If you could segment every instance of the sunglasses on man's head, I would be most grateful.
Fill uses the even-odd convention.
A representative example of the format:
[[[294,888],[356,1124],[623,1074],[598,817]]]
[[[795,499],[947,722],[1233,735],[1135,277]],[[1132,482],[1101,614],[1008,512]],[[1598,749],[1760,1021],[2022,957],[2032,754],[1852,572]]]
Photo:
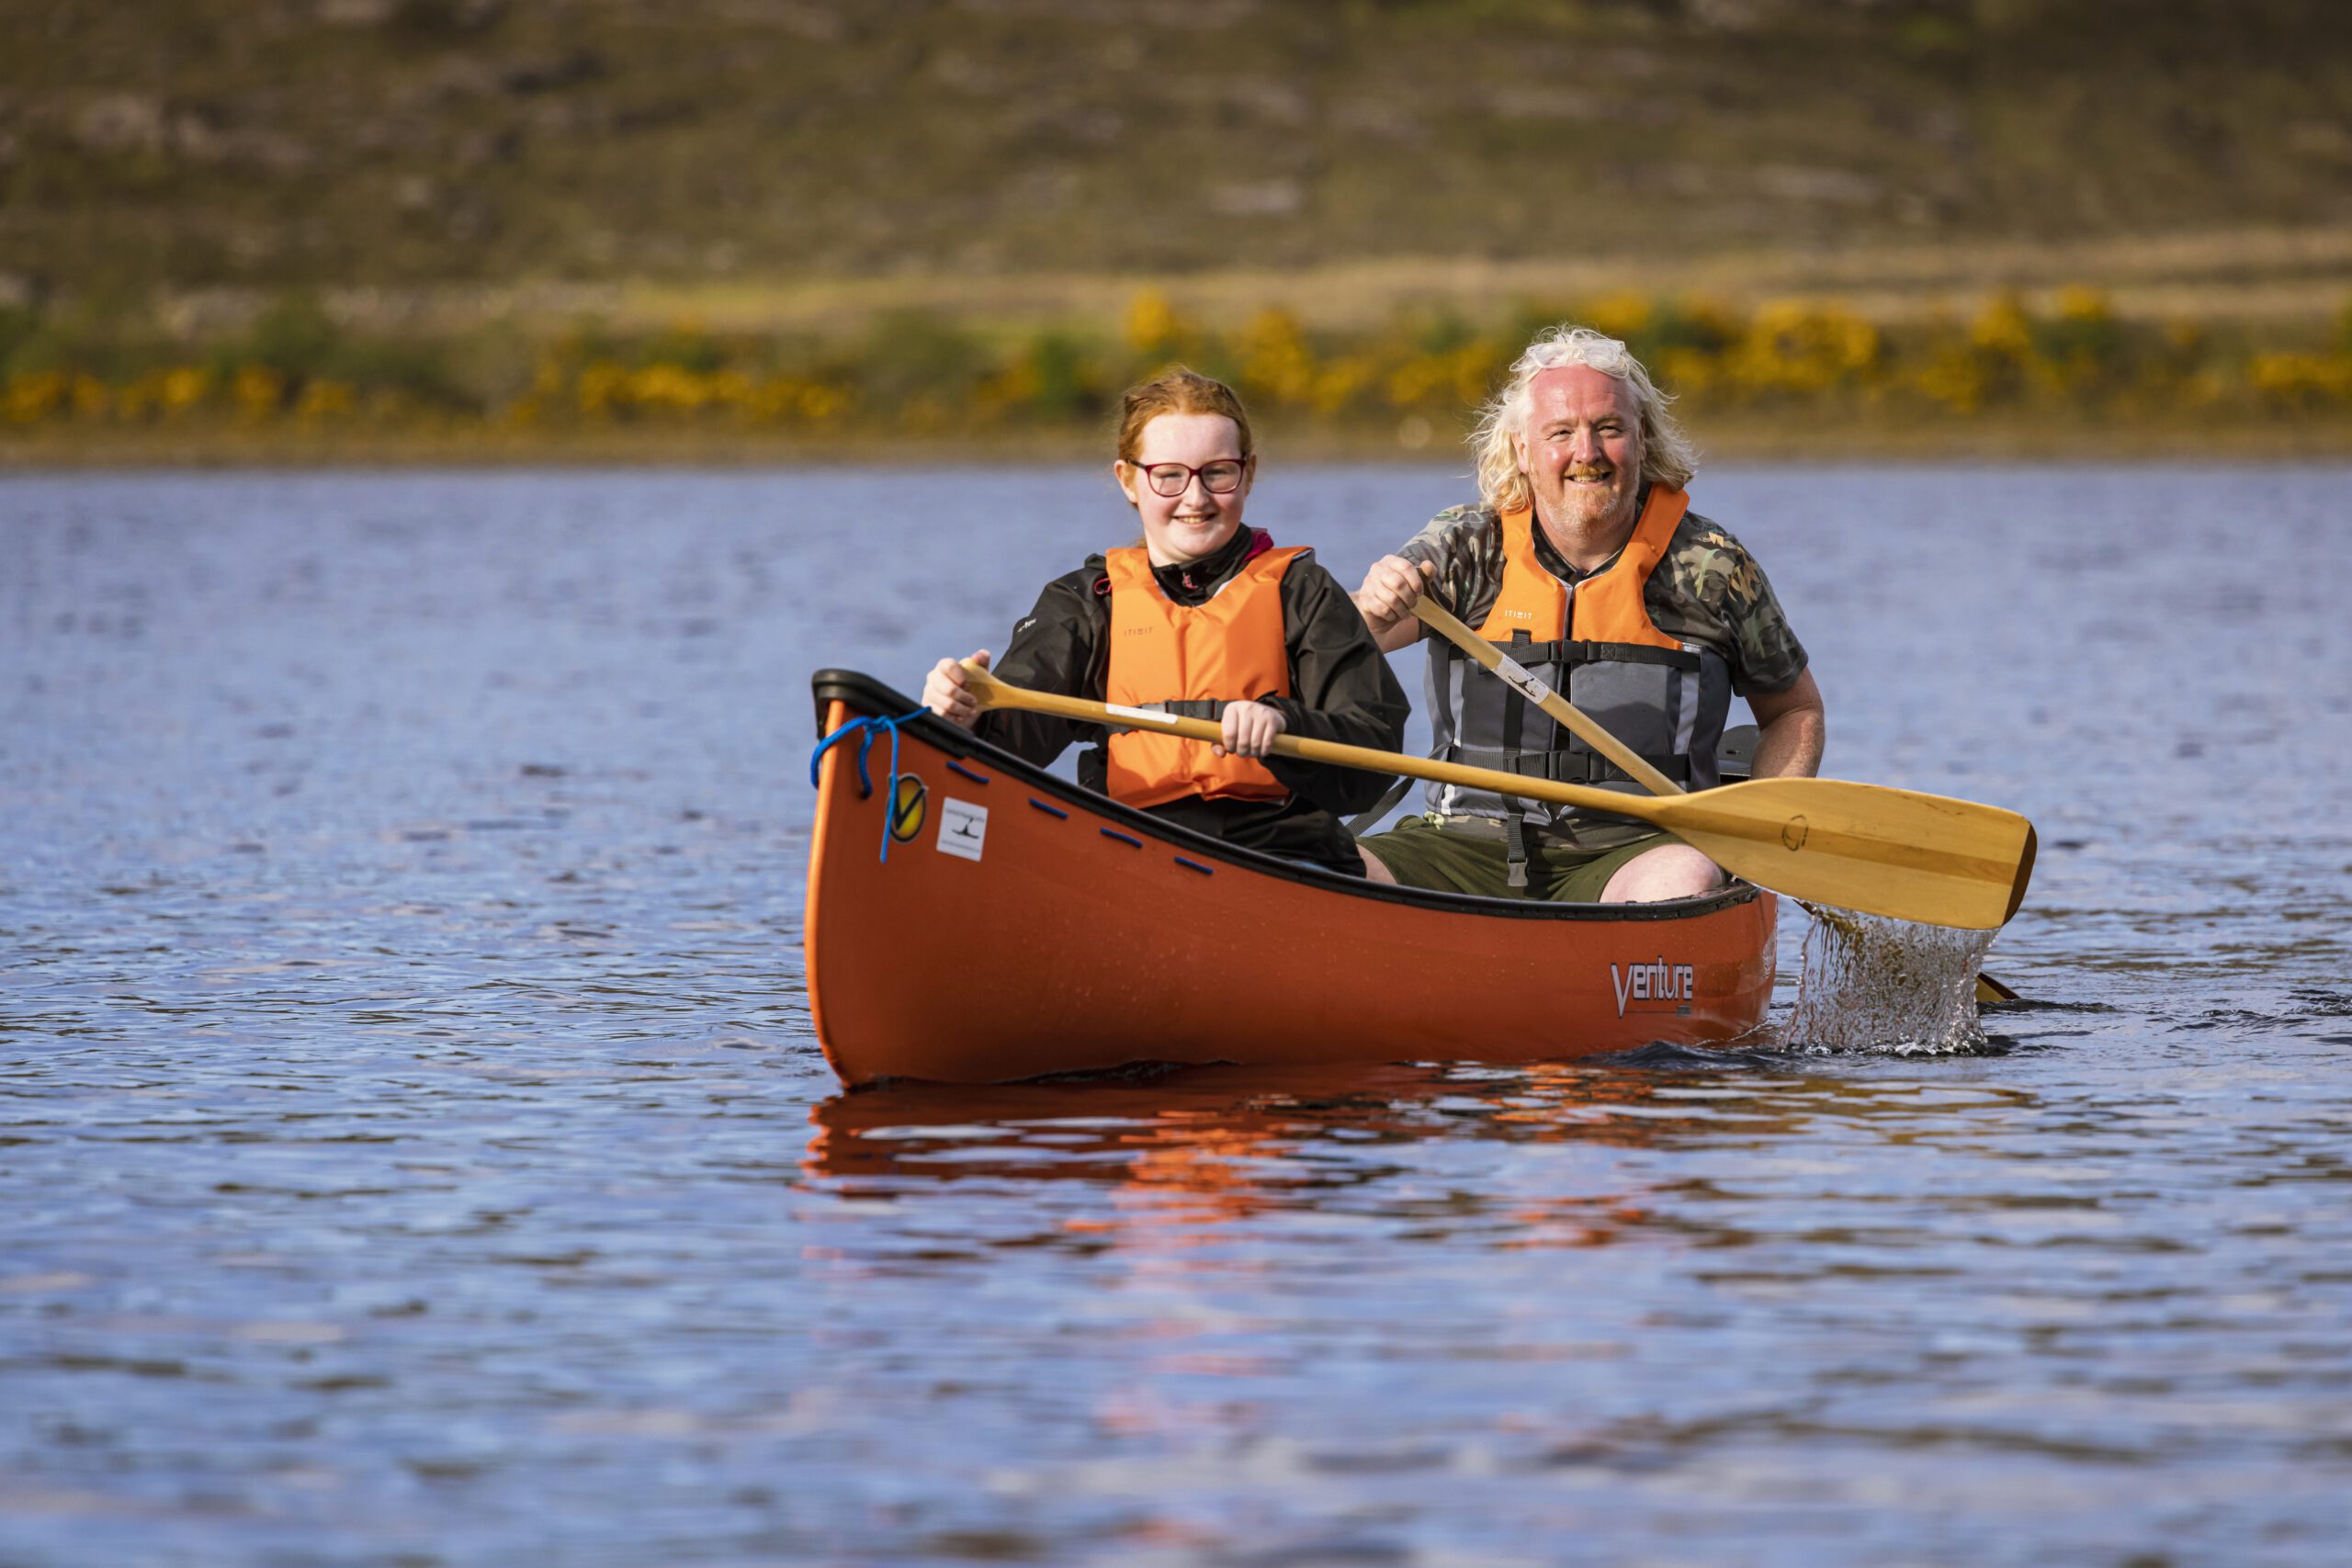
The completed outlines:
[[[1622,344],[1553,342],[1532,345],[1514,363],[1513,371],[1533,375],[1546,370],[1581,365],[1620,379],[1626,376],[1633,363],[1629,353]]]

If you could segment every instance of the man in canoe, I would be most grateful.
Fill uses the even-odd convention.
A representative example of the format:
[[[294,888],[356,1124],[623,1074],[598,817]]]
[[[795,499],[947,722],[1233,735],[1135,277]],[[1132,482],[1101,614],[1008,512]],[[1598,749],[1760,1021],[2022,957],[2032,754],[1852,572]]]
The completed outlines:
[[[1687,508],[1695,455],[1644,368],[1620,342],[1582,327],[1544,333],[1515,363],[1506,387],[1484,409],[1473,435],[1480,501],[1442,511],[1411,542],[1372,566],[1355,600],[1384,652],[1427,636],[1430,716],[1438,758],[1549,779],[1635,791],[1642,787],[1505,682],[1420,624],[1412,608],[1424,592],[1679,785],[1696,790],[1717,783],[1714,756],[1733,694],[1746,697],[1759,727],[1753,776],[1813,776],[1826,734],[1823,702],[1803,650],[1758,564],[1722,526]],[[1432,783],[1426,815],[1362,841],[1369,875],[1410,886],[1562,901],[1646,901],[1700,895],[1722,885],[1723,872],[1702,853],[1660,831],[1623,818]]]
[[[1408,700],[1346,590],[1302,548],[1276,548],[1269,535],[1242,522],[1257,464],[1249,417],[1238,397],[1223,383],[1178,368],[1125,393],[1113,474],[1143,525],[1138,544],[1089,558],[1084,566],[1047,583],[992,672],[1015,686],[1218,721],[1223,736],[1216,745],[1139,732],[1117,732],[1080,757],[1079,782],[1115,799],[1240,845],[1356,874],[1364,869],[1342,819],[1376,803],[1388,781],[1380,775],[1270,755],[1274,738],[1288,735],[1392,751],[1401,745]],[[1103,740],[1095,725],[1005,708],[981,712],[957,660],[942,659],[925,680],[925,706],[1033,763],[1046,764],[1075,741]]]

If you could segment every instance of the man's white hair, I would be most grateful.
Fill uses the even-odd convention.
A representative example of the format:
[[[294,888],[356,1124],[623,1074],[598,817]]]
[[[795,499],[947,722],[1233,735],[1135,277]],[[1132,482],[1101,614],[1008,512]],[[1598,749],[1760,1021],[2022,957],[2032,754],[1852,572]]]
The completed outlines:
[[[1589,328],[1566,324],[1543,331],[1512,365],[1508,383],[1482,409],[1470,438],[1482,501],[1498,513],[1524,510],[1532,504],[1527,478],[1520,470],[1515,441],[1524,437],[1532,380],[1543,372],[1570,366],[1586,366],[1627,385],[1632,393],[1643,442],[1642,479],[1678,489],[1686,487],[1696,472],[1696,451],[1667,408],[1672,400],[1656,388],[1644,367],[1622,342]]]

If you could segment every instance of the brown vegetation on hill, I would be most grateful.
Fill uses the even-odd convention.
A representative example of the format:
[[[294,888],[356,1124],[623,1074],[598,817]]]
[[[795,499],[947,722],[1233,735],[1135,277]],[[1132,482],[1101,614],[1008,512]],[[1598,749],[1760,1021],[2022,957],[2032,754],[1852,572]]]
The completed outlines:
[[[1180,272],[1417,256],[1638,256],[1991,236],[2062,243],[2088,235],[2352,222],[2352,16],[2329,0],[0,0],[0,267],[40,288],[862,276],[870,273]]]
[[[1044,429],[1081,418],[1136,358],[1128,318],[1139,297],[1159,298],[1235,367],[1271,318],[1297,331],[1322,391],[1261,393],[1308,424],[1390,434],[1438,408],[1392,396],[1419,358],[1465,353],[1487,368],[1520,322],[1637,297],[1693,400],[1755,420],[1831,395],[1883,419],[1973,417],[2048,401],[2089,419],[2147,418],[2119,388],[2200,389],[2249,418],[2335,411],[2352,240],[2352,11],[2331,0],[0,0],[0,431],[292,419],[522,424],[695,417],[841,432],[906,417],[902,361],[931,359],[984,425]],[[2023,368],[1972,400],[1936,377],[1998,308],[2058,333],[2087,290],[2097,291],[2114,364],[2062,395]],[[1829,384],[1761,357],[1792,319],[1859,321],[1876,347]]]

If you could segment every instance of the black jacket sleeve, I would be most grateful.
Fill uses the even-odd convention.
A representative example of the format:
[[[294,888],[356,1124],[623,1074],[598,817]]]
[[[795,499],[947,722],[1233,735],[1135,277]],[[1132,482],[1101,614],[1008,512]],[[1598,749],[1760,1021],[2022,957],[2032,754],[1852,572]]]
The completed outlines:
[[[1408,704],[1402,688],[1379,649],[1350,594],[1312,558],[1295,560],[1283,577],[1282,592],[1294,695],[1263,699],[1282,715],[1292,736],[1393,751],[1401,750]],[[1333,814],[1352,814],[1376,804],[1391,780],[1386,775],[1273,756],[1264,761],[1280,784]]]
[[[1057,694],[1102,700],[1107,663],[1108,600],[1096,592],[1102,572],[1098,564],[1056,578],[1044,588],[1031,614],[1017,623],[1003,653],[991,663],[992,673],[1011,684]],[[974,734],[1038,766],[1049,765],[1069,745],[1099,739],[1103,732],[1099,727],[1045,715],[1005,709],[982,714]]]

